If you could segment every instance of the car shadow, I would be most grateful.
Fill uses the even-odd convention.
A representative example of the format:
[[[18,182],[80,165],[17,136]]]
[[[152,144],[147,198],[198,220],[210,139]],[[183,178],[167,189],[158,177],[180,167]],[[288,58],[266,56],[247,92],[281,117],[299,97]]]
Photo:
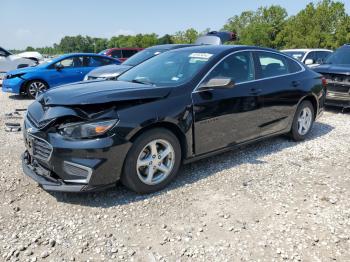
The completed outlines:
[[[246,163],[259,165],[266,162],[259,160],[267,155],[275,153],[294,146],[299,143],[293,141],[286,136],[279,136],[249,145],[243,146],[238,149],[217,155],[205,160],[201,160],[190,164],[185,165],[179,170],[179,174],[173,183],[169,185],[164,189],[156,193],[145,195],[139,195],[128,190],[119,183],[114,187],[101,192],[75,194],[77,193],[61,193],[57,192],[49,194],[55,197],[57,201],[76,205],[80,205],[94,207],[107,208],[120,205],[125,205],[134,202],[146,200],[166,193],[180,187],[197,182],[223,170],[235,167]],[[317,139],[330,133],[335,128],[327,124],[321,123],[315,123],[314,127],[309,135],[307,141]],[[202,172],[194,172],[200,170]]]
[[[330,106],[326,106],[326,110],[327,112],[338,113],[349,114],[350,112],[350,107],[344,107],[346,108],[342,107]]]
[[[30,101],[28,100],[33,100],[33,101],[35,100],[27,96],[23,95],[9,95],[9,98],[15,100],[26,100]]]

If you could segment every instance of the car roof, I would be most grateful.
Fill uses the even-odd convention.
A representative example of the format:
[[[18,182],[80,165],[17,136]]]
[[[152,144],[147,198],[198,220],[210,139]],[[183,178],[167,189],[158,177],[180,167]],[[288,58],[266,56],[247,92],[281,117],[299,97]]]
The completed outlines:
[[[332,50],[320,48],[305,48],[303,49],[289,49],[281,50],[281,52],[288,52],[293,51],[298,52],[302,52],[317,51],[322,51],[333,52]]]
[[[190,47],[195,45],[193,44],[164,44],[160,45],[157,45],[146,48],[148,50],[152,50],[154,49],[159,50],[170,50],[179,48]]]
[[[133,48],[128,47],[124,48],[110,48],[102,51],[106,51],[119,50],[142,50],[145,48]]]
[[[280,51],[274,49],[261,47],[256,46],[236,45],[193,45],[193,46],[181,48],[181,49],[172,51],[174,52],[182,50],[186,50],[194,52],[208,52],[214,54],[218,54],[222,52],[229,51],[251,50],[255,50],[278,52]]]
[[[110,57],[106,57],[108,56],[92,53],[67,53],[69,54],[64,54],[53,59],[51,62],[55,62],[59,60],[71,57],[80,56],[94,56],[106,58],[110,59],[117,60],[117,59]]]

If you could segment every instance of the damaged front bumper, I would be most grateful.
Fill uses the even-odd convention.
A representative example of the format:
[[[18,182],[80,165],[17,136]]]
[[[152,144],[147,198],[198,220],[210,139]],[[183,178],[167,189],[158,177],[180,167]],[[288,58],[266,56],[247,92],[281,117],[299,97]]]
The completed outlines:
[[[37,161],[33,160],[27,150],[26,152],[22,154],[22,166],[23,172],[41,186],[44,190],[49,191],[56,192],[54,191],[61,192],[87,192],[101,190],[112,186],[114,185],[94,186],[87,185],[81,184],[69,184],[60,179],[56,179],[52,176],[52,172],[39,164]]]
[[[50,191],[77,192],[98,191],[115,185],[120,178],[125,157],[128,151],[131,146],[131,142],[126,141],[115,134],[111,136],[102,138],[79,140],[73,140],[67,139],[57,133],[44,131],[35,128],[26,117],[23,132],[25,144],[27,149],[22,156],[22,165],[24,173],[35,181],[45,190]]]

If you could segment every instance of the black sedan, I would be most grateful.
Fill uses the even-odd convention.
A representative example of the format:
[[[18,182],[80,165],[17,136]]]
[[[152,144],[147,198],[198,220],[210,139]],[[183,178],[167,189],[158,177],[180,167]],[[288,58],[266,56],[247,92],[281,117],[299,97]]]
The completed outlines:
[[[268,137],[289,133],[295,141],[304,140],[310,131],[314,122],[323,110],[325,95],[324,82],[321,75],[310,70],[296,60],[271,49],[243,46],[202,46],[183,48],[161,54],[131,69],[120,76],[117,81],[97,81],[83,82],[50,90],[38,97],[36,101],[29,106],[24,125],[24,136],[27,149],[22,157],[24,172],[48,191],[68,191],[75,192],[96,190],[115,185],[118,180],[131,189],[140,193],[149,193],[162,189],[176,176],[181,163],[186,163]]]

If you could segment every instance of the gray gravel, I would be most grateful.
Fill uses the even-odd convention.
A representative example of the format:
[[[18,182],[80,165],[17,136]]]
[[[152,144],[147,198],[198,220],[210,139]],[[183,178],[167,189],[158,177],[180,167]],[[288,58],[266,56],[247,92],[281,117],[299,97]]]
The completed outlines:
[[[4,113],[26,106],[32,101],[0,93],[1,112],[0,121],[0,195],[0,261],[180,261],[280,261],[284,260],[301,261],[350,261],[350,137],[349,133],[350,115],[335,111],[327,112],[315,126],[308,140],[301,143],[295,143],[284,137],[275,138],[185,166],[180,171],[179,178],[165,190],[148,196],[138,196],[119,185],[115,188],[101,193],[75,195],[58,193],[52,194],[45,192],[22,174],[19,158],[24,148],[22,134],[4,132]]]

